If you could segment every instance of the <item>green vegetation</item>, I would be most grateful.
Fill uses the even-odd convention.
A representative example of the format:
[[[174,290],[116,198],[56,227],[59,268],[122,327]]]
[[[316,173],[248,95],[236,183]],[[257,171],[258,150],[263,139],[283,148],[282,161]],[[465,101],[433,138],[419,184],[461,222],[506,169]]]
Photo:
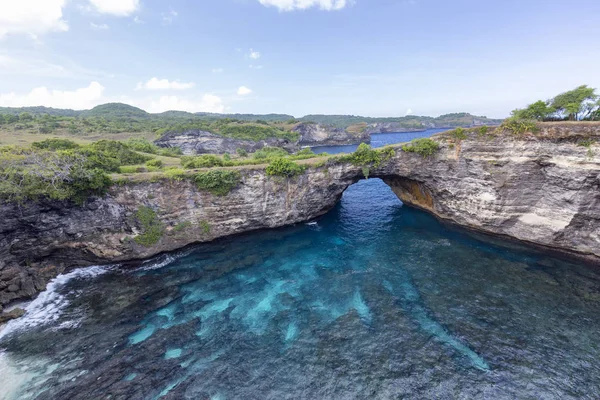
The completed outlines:
[[[51,139],[46,139],[40,142],[34,142],[31,146],[37,149],[54,150],[52,151],[58,150],[62,150],[75,149],[80,147],[80,145],[71,140],[56,138]]]
[[[242,166],[266,164],[278,159],[283,158],[293,161],[297,161],[319,157],[327,157],[327,153],[316,154],[309,148],[303,149],[294,154],[290,154],[283,149],[272,147],[265,147],[251,154],[249,158],[240,158],[234,159],[230,157],[208,154],[197,156],[185,156],[181,157],[181,164],[184,168],[189,169]]]
[[[436,153],[439,149],[439,143],[431,139],[427,138],[421,138],[413,140],[408,144],[402,146],[402,150],[406,152],[413,152],[418,154],[425,158],[429,157]]]
[[[307,123],[316,123],[328,125],[354,132],[362,132],[367,128],[367,124],[382,123],[398,123],[401,128],[408,129],[426,129],[431,126],[442,127],[448,127],[469,126],[473,125],[475,120],[491,125],[499,124],[502,121],[472,115],[467,113],[452,113],[437,117],[413,116],[381,118],[376,118],[348,115],[308,115],[299,119],[301,121]]]
[[[585,140],[581,140],[578,142],[578,146],[579,146],[587,148],[587,157],[590,159],[592,159],[594,155],[594,153],[592,149],[592,145],[596,142],[595,141],[594,139],[583,139]]]
[[[210,233],[211,229],[210,225],[207,221],[203,220],[201,221],[200,222],[200,227],[205,235],[207,235]]]
[[[302,174],[306,169],[306,167],[299,165],[293,161],[287,158],[276,158],[270,162],[266,169],[266,173],[271,176],[281,176],[289,178]]]
[[[189,221],[183,221],[185,222],[181,222],[174,226],[172,230],[175,233],[180,233],[186,230],[192,226],[192,223]]]
[[[467,136],[465,130],[461,127],[459,127],[455,129],[451,131],[450,130],[450,135],[456,144],[457,143],[467,138]]]
[[[342,162],[349,162],[357,166],[368,167],[372,167],[376,168],[380,166],[382,162],[386,161],[395,155],[394,149],[390,147],[384,147],[381,149],[372,149],[371,146],[364,143],[361,143],[355,152],[341,157],[337,159]]]
[[[248,152],[245,149],[239,148],[235,150],[239,157],[246,157],[248,156]]]
[[[509,118],[503,122],[499,129],[507,130],[516,135],[522,134],[528,132],[534,133],[539,131],[539,127],[537,126],[537,122],[534,120],[521,120],[513,118]]]
[[[146,206],[142,206],[137,211],[135,215],[136,220],[143,232],[134,239],[136,243],[146,247],[150,247],[158,243],[163,234],[164,230],[163,224],[160,221],[155,211],[151,208]]]
[[[219,196],[225,196],[239,184],[241,179],[241,176],[239,172],[230,170],[218,170],[212,170],[205,172],[197,173],[194,177],[194,181],[199,189],[208,191],[213,194]]]
[[[487,126],[482,126],[478,128],[478,133],[480,136],[484,136],[489,133],[489,127]]]
[[[586,85],[582,85],[574,89],[563,93],[547,101],[539,100],[529,105],[523,109],[517,109],[512,112],[512,119],[521,120],[554,121],[560,121],[567,120],[571,121],[584,120],[600,120],[600,97],[595,93],[595,89],[591,88]]]
[[[182,181],[187,178],[185,170],[180,168],[173,168],[165,171],[165,176],[169,179],[177,181]]]
[[[159,168],[159,169],[163,167],[163,162],[159,159],[152,159],[146,162],[146,166],[150,167]]]

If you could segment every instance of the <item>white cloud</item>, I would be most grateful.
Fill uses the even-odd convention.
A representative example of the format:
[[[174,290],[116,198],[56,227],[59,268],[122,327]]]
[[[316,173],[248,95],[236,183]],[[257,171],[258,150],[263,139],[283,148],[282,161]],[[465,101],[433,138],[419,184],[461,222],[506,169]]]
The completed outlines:
[[[257,60],[261,57],[261,53],[252,49],[250,49],[250,52],[248,56],[252,59]]]
[[[238,95],[243,96],[250,95],[248,94],[252,93],[252,90],[244,86],[242,86],[238,89],[237,93]]]
[[[108,30],[110,27],[106,24],[96,24],[92,22],[91,21],[90,26],[91,28],[95,30]]]
[[[178,12],[173,10],[171,10],[167,13],[162,13],[162,17],[163,23],[164,25],[168,25],[172,23],[174,19],[178,16]]]
[[[212,71],[212,73],[223,73],[224,71],[224,69],[222,68],[213,68]],[[0,61],[1,63],[1,58]]]
[[[0,38],[10,34],[26,34],[34,37],[50,32],[56,32],[67,31],[69,28],[67,23],[63,18],[62,10],[65,5],[67,0],[0,0]]]
[[[98,12],[106,14],[110,14],[118,16],[127,16],[132,14],[139,9],[140,0],[88,0]]]
[[[136,24],[142,24],[145,22],[142,20],[137,16],[136,15],[133,19],[133,22]]]
[[[254,65],[250,64],[249,67],[251,69],[259,69],[257,70],[263,69],[263,66],[261,65]]]
[[[149,90],[184,90],[193,88],[195,84],[192,82],[181,82],[177,80],[173,81],[169,81],[168,79],[159,79],[154,77],[144,83],[139,82],[136,88],[138,90],[144,89]]]
[[[304,10],[313,7],[317,7],[323,10],[331,11],[336,10],[340,10],[351,4],[351,0],[257,0],[263,5],[269,7],[275,7],[281,11]]]
[[[81,88],[70,91],[66,90],[50,90],[45,87],[41,87],[35,88],[27,94],[21,95],[14,93],[0,94],[0,106],[14,107],[33,106],[37,106],[41,105],[49,107],[61,108],[84,109],[88,109],[102,103],[104,87],[97,82],[91,82],[88,87]]]
[[[162,96],[157,100],[151,100],[147,106],[146,110],[152,113],[158,113],[172,110],[192,112],[205,112],[222,113],[225,111],[225,107],[220,97],[210,94],[205,94],[201,99],[193,99],[183,98],[176,96]],[[143,104],[139,106],[143,108]]]
[[[411,108],[407,109],[407,110],[405,114],[405,116],[408,116],[413,114],[413,112]]]

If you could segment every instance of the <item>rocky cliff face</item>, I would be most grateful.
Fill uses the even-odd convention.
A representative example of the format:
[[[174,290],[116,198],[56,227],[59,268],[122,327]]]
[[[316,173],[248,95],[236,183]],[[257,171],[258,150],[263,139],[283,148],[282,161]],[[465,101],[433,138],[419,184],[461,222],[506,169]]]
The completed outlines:
[[[261,168],[243,170],[241,183],[225,197],[199,191],[191,182],[166,181],[134,183],[113,187],[107,196],[90,200],[84,207],[59,201],[0,206],[0,304],[32,296],[43,288],[48,280],[70,267],[146,258],[161,252],[173,250],[190,244],[257,229],[278,227],[312,219],[331,209],[347,187],[363,177],[362,167],[331,163],[320,168],[310,167],[304,175],[288,180],[267,176]],[[600,264],[600,145],[590,142],[600,140],[600,126],[595,124],[547,124],[539,134],[518,136],[507,134],[480,136],[473,132],[462,143],[452,144],[443,134],[435,137],[442,145],[436,156],[425,159],[416,154],[397,151],[396,156],[379,168],[371,170],[371,177],[381,177],[405,203],[421,208],[443,219],[483,232],[508,237],[587,258]],[[154,209],[164,231],[157,244],[147,247],[137,244],[134,239],[143,230],[134,217],[141,206]]]
[[[367,131],[363,132],[351,133],[341,129],[326,125],[309,123],[301,123],[292,130],[300,134],[299,145],[304,146],[335,145],[366,143],[370,143],[370,135]]]
[[[199,130],[194,130],[181,133],[168,133],[154,142],[157,146],[167,148],[180,148],[185,155],[206,154],[222,154],[227,153],[234,154],[238,148],[243,149],[250,153],[267,146],[284,148],[290,151],[295,151],[299,149],[296,144],[283,139],[270,138],[266,140],[258,141],[245,140],[230,138]]]

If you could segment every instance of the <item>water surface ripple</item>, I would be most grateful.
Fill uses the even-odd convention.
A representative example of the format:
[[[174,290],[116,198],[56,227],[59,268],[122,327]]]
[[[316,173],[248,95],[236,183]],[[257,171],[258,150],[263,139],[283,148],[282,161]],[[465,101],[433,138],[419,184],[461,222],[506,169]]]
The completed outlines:
[[[10,324],[0,340],[0,399],[85,399],[387,399],[391,398],[484,399],[597,399],[600,392],[600,272],[595,268],[564,261],[512,244],[487,242],[439,224],[433,217],[403,206],[382,181],[374,179],[350,187],[337,207],[315,223],[243,235],[152,259],[135,269],[94,267],[56,280],[25,317]]]

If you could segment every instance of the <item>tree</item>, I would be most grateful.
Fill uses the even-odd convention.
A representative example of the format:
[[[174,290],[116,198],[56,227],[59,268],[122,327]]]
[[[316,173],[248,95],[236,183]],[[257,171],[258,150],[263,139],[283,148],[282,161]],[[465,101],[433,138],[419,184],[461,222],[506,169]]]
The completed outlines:
[[[520,119],[529,119],[542,120],[549,119],[557,110],[544,101],[540,100],[527,106],[527,108],[514,110],[512,113],[513,117]]]
[[[31,121],[33,120],[33,116],[28,112],[23,112],[19,114],[19,120],[22,122],[26,122]]]
[[[559,115],[567,114],[569,120],[577,120],[587,118],[592,111],[588,108],[589,104],[594,102],[599,98],[595,93],[595,89],[591,88],[586,85],[582,85],[573,90],[562,93],[555,97],[552,102],[551,105]]]

